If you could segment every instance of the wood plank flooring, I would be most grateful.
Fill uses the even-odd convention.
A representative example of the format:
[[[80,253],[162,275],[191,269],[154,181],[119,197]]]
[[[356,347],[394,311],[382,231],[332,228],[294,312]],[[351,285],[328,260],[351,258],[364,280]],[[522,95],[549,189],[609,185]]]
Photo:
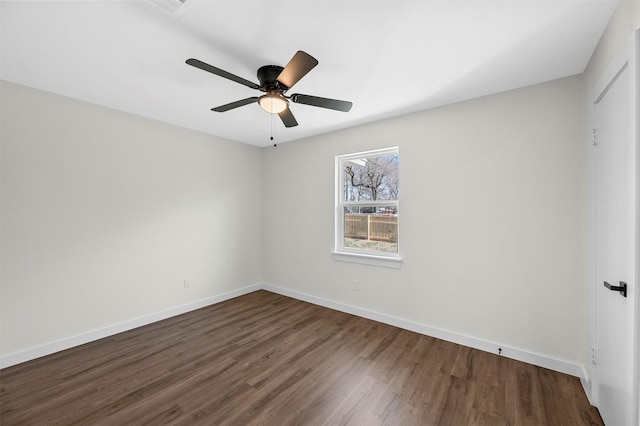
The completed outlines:
[[[0,423],[4,425],[290,425],[603,425],[596,409],[590,406],[577,378],[264,291],[259,291],[228,301],[0,371]]]

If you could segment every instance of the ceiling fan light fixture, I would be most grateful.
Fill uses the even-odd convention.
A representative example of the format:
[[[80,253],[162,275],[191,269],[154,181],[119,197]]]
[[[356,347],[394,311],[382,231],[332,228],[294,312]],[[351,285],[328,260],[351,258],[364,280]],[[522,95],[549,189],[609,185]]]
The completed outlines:
[[[273,114],[278,114],[288,108],[288,102],[285,97],[278,93],[268,93],[268,94],[261,96],[258,101],[259,105],[266,111]]]

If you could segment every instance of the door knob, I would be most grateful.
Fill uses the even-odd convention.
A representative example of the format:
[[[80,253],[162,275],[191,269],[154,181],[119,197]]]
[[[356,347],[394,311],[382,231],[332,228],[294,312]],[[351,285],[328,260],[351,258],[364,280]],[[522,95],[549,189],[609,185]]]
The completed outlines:
[[[608,289],[612,291],[617,291],[622,295],[627,298],[627,283],[623,282],[620,282],[620,286],[616,286],[612,285],[605,281],[604,286]]]

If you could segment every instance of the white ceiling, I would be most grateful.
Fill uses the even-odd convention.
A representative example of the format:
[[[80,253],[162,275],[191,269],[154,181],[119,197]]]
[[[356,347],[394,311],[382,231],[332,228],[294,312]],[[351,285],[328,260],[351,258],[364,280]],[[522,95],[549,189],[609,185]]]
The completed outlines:
[[[170,15],[147,0],[131,1],[87,1],[1,2],[1,74],[2,79],[250,144],[264,146],[274,143],[269,140],[273,126],[276,142],[281,143],[347,127],[583,72],[617,0],[450,0],[446,1],[358,0],[323,1],[317,0],[280,1],[268,0],[191,0],[175,15]],[[319,64],[288,92],[348,100],[355,104],[348,114],[295,103],[291,108],[300,126],[288,129],[254,103],[225,113],[212,112],[210,108],[262,93],[185,64],[186,59],[193,57],[257,83],[256,70],[267,63],[284,66],[298,49],[317,57]]]

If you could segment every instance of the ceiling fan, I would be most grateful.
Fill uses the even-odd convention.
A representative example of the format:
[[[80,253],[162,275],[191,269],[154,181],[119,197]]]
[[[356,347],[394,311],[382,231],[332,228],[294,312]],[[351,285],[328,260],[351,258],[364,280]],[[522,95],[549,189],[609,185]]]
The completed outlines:
[[[352,102],[301,94],[293,94],[287,97],[285,93],[313,68],[318,65],[318,61],[310,55],[302,51],[298,51],[284,68],[276,65],[266,65],[258,68],[257,75],[260,85],[193,58],[186,60],[187,64],[260,91],[265,92],[262,96],[250,97],[213,108],[212,111],[223,112],[256,102],[267,112],[278,114],[286,128],[299,125],[289,107],[289,101],[296,103],[325,108],[339,111],[348,112],[352,106]]]

